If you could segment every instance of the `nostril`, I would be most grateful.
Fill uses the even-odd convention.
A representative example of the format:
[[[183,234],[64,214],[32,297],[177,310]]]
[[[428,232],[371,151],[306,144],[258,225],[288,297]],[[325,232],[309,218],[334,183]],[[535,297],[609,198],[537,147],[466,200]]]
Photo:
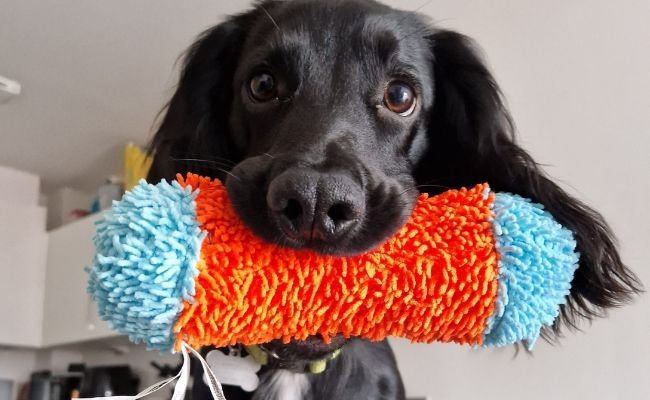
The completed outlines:
[[[301,216],[303,209],[299,201],[295,199],[289,199],[286,206],[282,212],[290,220],[294,220]]]
[[[351,205],[346,203],[337,203],[331,206],[327,212],[327,216],[336,224],[352,220],[356,217],[353,209]]]

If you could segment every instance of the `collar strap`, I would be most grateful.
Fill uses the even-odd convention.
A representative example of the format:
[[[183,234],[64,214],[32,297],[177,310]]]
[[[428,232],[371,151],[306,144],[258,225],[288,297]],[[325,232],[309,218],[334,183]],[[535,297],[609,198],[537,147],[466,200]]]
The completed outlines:
[[[326,370],[328,361],[336,359],[342,353],[342,348],[337,349],[332,352],[322,359],[313,361],[291,360],[283,360],[276,355],[268,352],[258,345],[251,345],[246,347],[247,352],[252,356],[255,361],[264,366],[274,369],[284,369],[300,373],[305,373],[320,374]]]

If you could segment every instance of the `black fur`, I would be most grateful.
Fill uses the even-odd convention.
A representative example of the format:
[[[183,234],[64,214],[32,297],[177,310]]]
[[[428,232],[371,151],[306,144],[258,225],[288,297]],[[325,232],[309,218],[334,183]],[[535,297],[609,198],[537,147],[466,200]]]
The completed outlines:
[[[320,252],[346,254],[364,251],[390,235],[403,223],[418,192],[437,193],[447,189],[487,182],[496,190],[516,193],[540,203],[576,236],[581,259],[569,300],[553,328],[543,333],[550,341],[558,337],[562,326],[574,327],[630,300],[642,288],[639,280],[620,260],[614,236],[600,214],[566,193],[545,174],[527,152],[516,144],[513,124],[498,87],[471,40],[455,32],[435,29],[422,15],[395,10],[370,0],[326,1],[295,0],[286,2],[267,1],[203,33],[187,53],[177,89],[168,105],[151,147],[155,157],[149,179],[155,181],[189,171],[224,179],[239,214],[252,229],[268,241],[296,247],[310,247]],[[333,363],[325,375],[310,377],[311,389],[307,397],[315,400],[337,398],[402,399],[405,395],[389,346],[355,340],[347,344],[342,358]],[[353,217],[355,225],[340,235],[292,234],[292,229],[317,226],[320,201],[349,202],[363,211]],[[417,93],[416,109],[410,117],[400,117],[381,105],[381,93],[391,78],[407,82]],[[261,103],[251,100],[247,90],[248,80],[259,71],[274,73],[281,86],[277,100]],[[296,198],[312,209],[307,225],[282,225],[283,214],[269,209],[275,195],[281,204]],[[311,359],[323,355],[298,344],[283,350]],[[353,199],[340,197],[343,190],[355,192]],[[383,373],[373,372],[381,362]]]

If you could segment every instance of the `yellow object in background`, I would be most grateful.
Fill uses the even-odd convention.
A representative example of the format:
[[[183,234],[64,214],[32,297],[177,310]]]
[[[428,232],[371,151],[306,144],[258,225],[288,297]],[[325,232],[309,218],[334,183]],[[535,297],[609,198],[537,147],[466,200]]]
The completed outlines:
[[[125,148],[124,155],[124,190],[130,190],[137,184],[140,179],[146,178],[152,162],[152,157],[150,156],[138,146],[133,143],[128,143]]]

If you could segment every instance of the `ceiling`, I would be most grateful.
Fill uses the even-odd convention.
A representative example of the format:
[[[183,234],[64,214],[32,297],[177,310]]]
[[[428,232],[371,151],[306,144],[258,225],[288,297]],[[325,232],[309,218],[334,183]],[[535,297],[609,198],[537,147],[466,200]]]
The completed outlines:
[[[23,94],[0,104],[0,164],[32,172],[41,175],[45,191],[64,184],[91,192],[107,176],[120,170],[122,146],[130,140],[143,145],[148,141],[156,114],[168,98],[175,81],[175,62],[182,52],[203,29],[218,22],[222,17],[245,7],[247,2],[237,1],[116,0],[104,1],[70,0],[53,1],[31,0],[0,0],[0,74],[20,82],[23,88]]]

